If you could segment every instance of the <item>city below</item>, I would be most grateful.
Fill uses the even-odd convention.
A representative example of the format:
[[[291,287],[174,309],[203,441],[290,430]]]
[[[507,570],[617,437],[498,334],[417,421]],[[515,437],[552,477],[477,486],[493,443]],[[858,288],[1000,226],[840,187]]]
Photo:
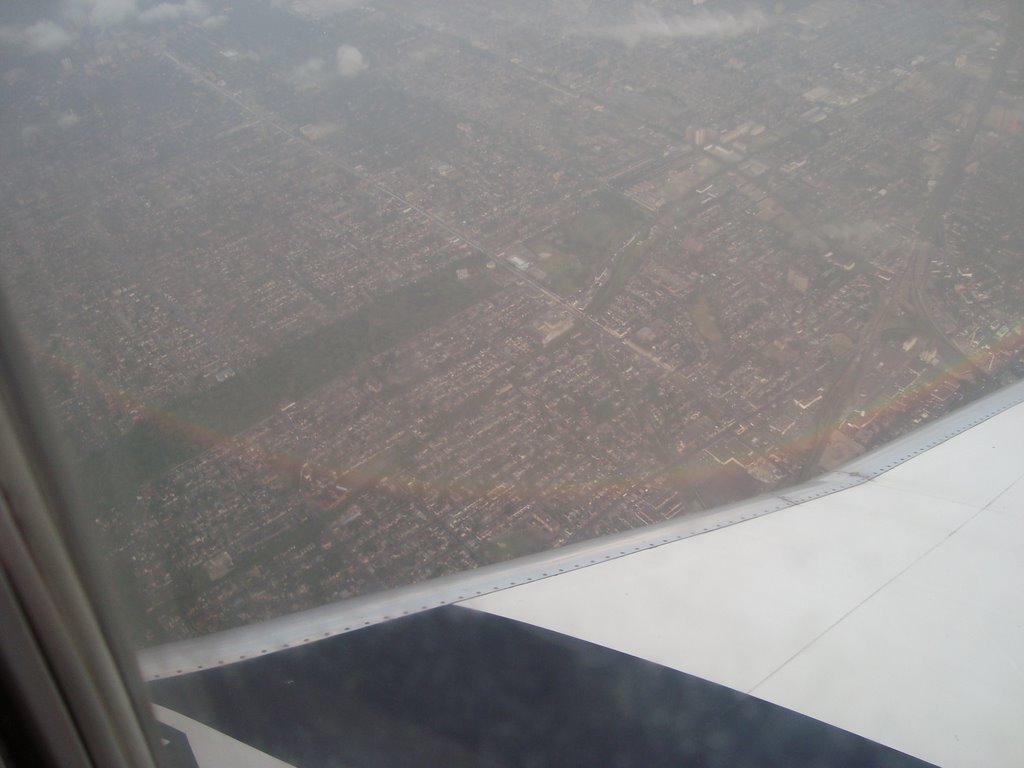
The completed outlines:
[[[95,1],[90,12],[39,20],[18,4],[0,29],[4,131],[0,131],[0,267],[46,396],[79,474],[80,501],[138,618],[134,639],[142,645],[195,636],[683,515],[808,480],[1024,374],[1024,6],[1011,2],[946,0],[676,2],[415,0],[281,0],[135,5]]]

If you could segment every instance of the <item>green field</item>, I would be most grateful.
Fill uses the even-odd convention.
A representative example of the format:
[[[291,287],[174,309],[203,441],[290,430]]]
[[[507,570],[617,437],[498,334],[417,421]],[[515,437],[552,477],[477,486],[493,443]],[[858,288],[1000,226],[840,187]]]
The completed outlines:
[[[561,222],[552,229],[526,242],[527,247],[537,256],[536,265],[547,273],[551,288],[563,294],[570,294],[588,284],[605,265],[611,255],[635,233],[644,219],[639,209],[619,194],[605,190],[599,190],[589,197],[580,212]],[[541,254],[549,254],[548,258],[540,258]]]
[[[301,398],[377,354],[451,317],[494,291],[494,285],[482,277],[464,282],[453,279],[456,266],[470,266],[468,262],[454,265],[370,302],[359,310],[267,354],[230,379],[178,399],[163,409],[154,409],[129,431],[84,461],[81,470],[86,496],[98,508],[118,507],[132,500],[141,483],[154,479],[180,463],[269,416],[286,403]]]
[[[705,300],[699,299],[690,309],[691,318],[698,331],[708,342],[714,346],[720,345],[724,340],[711,307]]]

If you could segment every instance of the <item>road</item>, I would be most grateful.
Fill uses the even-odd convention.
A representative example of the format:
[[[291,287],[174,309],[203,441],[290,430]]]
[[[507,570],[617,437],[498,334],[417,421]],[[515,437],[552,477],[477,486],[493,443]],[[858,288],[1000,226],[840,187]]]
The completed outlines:
[[[181,71],[222,97],[230,101],[258,121],[293,140],[301,143],[326,162],[371,187],[405,208],[409,208],[440,229],[458,239],[508,273],[512,274],[518,282],[525,284],[576,318],[589,325],[634,355],[668,372],[674,371],[673,367],[652,354],[630,344],[614,330],[561,296],[527,275],[504,259],[497,256],[464,232],[429,211],[410,201],[394,190],[349,166],[334,155],[306,140],[301,134],[285,125],[272,113],[253,107],[191,65],[182,61],[164,49],[159,54]]]
[[[819,463],[833,433],[842,423],[846,411],[852,404],[862,372],[864,361],[872,345],[878,342],[877,335],[882,321],[896,302],[908,310],[927,328],[929,337],[936,344],[951,370],[968,370],[978,379],[985,380],[989,376],[960,348],[939,325],[925,296],[928,279],[927,270],[932,244],[941,247],[944,242],[943,217],[952,199],[970,156],[971,148],[1019,46],[1018,39],[1024,27],[1024,13],[1017,13],[1007,28],[989,76],[975,105],[974,112],[933,192],[922,221],[912,243],[904,270],[890,283],[886,296],[879,302],[874,314],[859,337],[854,354],[824,397],[812,430],[813,442],[806,456],[798,480],[806,481],[820,473]]]

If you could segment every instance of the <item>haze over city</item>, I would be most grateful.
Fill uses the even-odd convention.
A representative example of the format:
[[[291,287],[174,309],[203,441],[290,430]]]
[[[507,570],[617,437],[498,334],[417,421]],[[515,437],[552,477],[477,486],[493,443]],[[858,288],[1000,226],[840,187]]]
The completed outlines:
[[[1021,376],[1024,284],[1022,5],[1001,0],[652,1],[284,0],[158,2],[71,0],[13,4],[0,11],[0,264],[41,383],[78,474],[82,502],[137,613],[136,641],[147,644],[198,635],[703,510],[809,479]]]

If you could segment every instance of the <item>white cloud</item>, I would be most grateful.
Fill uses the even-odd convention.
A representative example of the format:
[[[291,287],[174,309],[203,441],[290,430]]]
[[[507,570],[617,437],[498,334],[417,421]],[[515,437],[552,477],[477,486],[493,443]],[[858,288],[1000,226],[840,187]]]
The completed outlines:
[[[321,86],[338,77],[351,78],[366,70],[369,66],[362,54],[357,48],[349,45],[340,45],[336,51],[335,64],[333,70],[323,58],[317,57],[309,59],[296,67],[286,76],[286,80],[299,89]]]
[[[367,0],[315,0],[310,3],[323,13],[339,13],[365,5]]]
[[[200,22],[200,26],[205,29],[213,29],[221,26],[228,21],[227,15],[219,14],[215,15],[209,16]]]
[[[323,84],[331,77],[323,58],[312,58],[293,69],[286,79],[295,86],[299,88],[309,88]]]
[[[288,8],[299,15],[311,18],[322,18],[329,15],[342,13],[349,10],[365,5],[368,0],[305,0],[300,4],[293,4],[292,0],[271,0],[271,5]]]
[[[123,22],[138,15],[136,0],[65,0],[65,13],[68,18],[78,23],[99,27],[109,27]]]
[[[74,126],[80,121],[80,117],[73,111],[69,111],[61,114],[57,119],[58,126],[64,129],[68,129]]]
[[[342,45],[337,49],[336,58],[336,63],[337,73],[344,78],[353,77],[364,71],[369,67],[359,49],[349,45]]]
[[[64,0],[64,16],[75,23],[104,28],[134,20],[144,23],[154,23],[184,21],[201,22],[212,18],[206,0],[166,0],[149,4],[140,9],[138,0]]]
[[[0,26],[0,41],[12,45],[19,47],[31,53],[44,53],[56,51],[69,45],[75,40],[75,35],[52,21],[41,21],[25,27],[9,26]]]
[[[734,37],[754,30],[767,22],[767,18],[762,12],[752,9],[739,14],[706,12],[689,16],[665,16],[656,11],[641,8],[636,10],[630,20],[621,24],[592,29],[593,36],[616,40],[631,46],[648,39],[726,37]]]
[[[184,2],[177,3],[171,2],[161,2],[141,11],[138,16],[139,20],[144,23],[155,23],[170,22],[182,20],[191,21],[201,21],[209,16],[209,9],[203,0],[184,0]]]

